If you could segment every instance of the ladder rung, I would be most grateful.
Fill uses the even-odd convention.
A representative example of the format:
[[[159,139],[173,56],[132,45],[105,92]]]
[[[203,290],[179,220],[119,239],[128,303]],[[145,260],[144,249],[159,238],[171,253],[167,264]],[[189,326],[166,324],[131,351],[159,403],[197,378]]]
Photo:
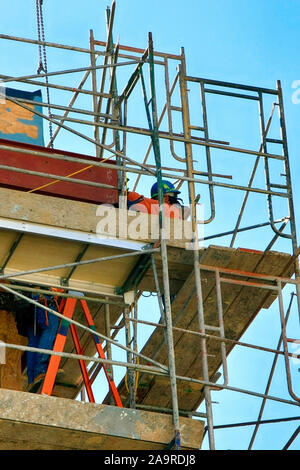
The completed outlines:
[[[190,124],[189,128],[194,130],[203,131],[204,133],[205,129],[204,127],[203,127],[191,125]]]
[[[265,140],[267,141],[265,142],[278,144],[283,144],[283,141],[279,139],[275,139],[267,138]]]
[[[286,185],[274,184],[270,184],[270,187],[282,189],[287,189],[287,186]]]
[[[220,331],[221,329],[220,327],[210,326],[209,325],[205,325],[205,329],[215,331]]]
[[[181,112],[182,111],[182,107],[172,106],[170,106],[170,109],[173,111],[177,111]]]

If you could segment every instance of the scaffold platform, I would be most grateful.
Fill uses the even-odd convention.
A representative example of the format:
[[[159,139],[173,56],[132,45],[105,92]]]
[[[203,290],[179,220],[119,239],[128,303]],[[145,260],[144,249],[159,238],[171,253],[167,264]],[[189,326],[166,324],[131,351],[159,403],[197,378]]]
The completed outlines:
[[[295,369],[291,370],[292,361],[300,356],[290,349],[300,342],[288,316],[300,315],[300,283],[299,252],[281,81],[273,89],[188,75],[184,48],[177,54],[156,51],[151,31],[143,49],[114,42],[113,33],[116,0],[106,10],[106,41],[97,40],[90,29],[88,48],[45,41],[0,34],[7,45],[17,42],[24,47],[44,48],[45,76],[19,69],[16,78],[1,71],[0,118],[0,289],[61,317],[53,348],[45,351],[51,358],[45,378],[33,394],[27,379],[25,351],[40,353],[46,350],[25,345],[27,338],[17,331],[17,321],[6,296],[0,315],[0,449],[170,450],[200,449],[206,433],[210,450],[216,450],[213,391],[243,393],[263,399],[249,448],[261,423],[266,399],[299,407],[300,398],[295,389]],[[237,387],[231,380],[228,355],[239,346],[273,354],[274,360],[264,392]],[[277,347],[255,344],[243,343],[243,335],[262,310],[269,308],[278,301],[274,328],[280,336]],[[280,398],[269,393],[278,357],[284,361],[287,389]],[[46,71],[46,49],[63,52],[66,70]],[[55,296],[57,311],[43,305],[43,293]],[[292,292],[289,307],[283,289],[287,284]],[[6,363],[2,361],[2,347],[12,353]],[[150,196],[145,208],[130,206]],[[69,79],[71,74],[83,73],[80,81]],[[57,378],[58,367],[64,370],[63,378]],[[37,14],[37,23],[42,22],[42,8]],[[101,382],[99,396],[92,388]],[[141,196],[132,202],[129,192]],[[154,206],[157,215],[146,213]],[[170,211],[175,210],[178,218],[171,218]],[[108,380],[102,385],[102,371]],[[298,306],[291,310],[294,298]]]
[[[92,204],[0,188],[1,258],[4,276],[14,275],[13,280],[41,286],[63,286],[62,280],[68,280],[66,287],[77,294],[82,290],[97,301],[89,303],[96,329],[99,333],[105,335],[105,305],[110,299],[110,323],[114,326],[123,313],[125,305],[123,297],[118,291],[136,289],[142,291],[157,292],[152,267],[145,259],[145,248],[149,247],[149,239],[144,240],[117,239],[106,241],[96,236],[96,206]],[[269,307],[278,294],[272,287],[276,276],[290,279],[294,271],[293,258],[290,254],[272,251],[265,252],[240,248],[231,248],[211,245],[200,249],[200,264],[202,280],[203,301],[206,323],[213,328],[218,328],[216,284],[216,270],[220,273],[225,334],[227,339],[237,341],[261,309]],[[181,241],[170,239],[168,243],[168,258],[170,289],[172,299],[172,311],[174,331],[174,341],[177,375],[192,378],[191,382],[178,381],[179,408],[186,411],[196,410],[202,400],[201,369],[201,341],[197,317],[197,302],[193,266],[193,251],[185,249]],[[141,373],[137,390],[137,403],[148,406],[170,408],[169,378]],[[81,371],[77,361],[63,357],[62,366],[66,372],[65,385],[56,385],[53,394],[58,397],[75,398],[82,387]],[[140,353],[166,366],[168,362],[168,354],[164,339],[164,331],[157,326]],[[220,342],[212,337],[208,339],[209,374],[212,379],[222,363]],[[107,257],[109,261],[76,266],[76,271],[69,267],[39,272],[47,266],[67,265],[77,260],[85,261]],[[88,332],[79,331],[85,354],[91,356],[95,355],[95,347]],[[161,253],[154,253],[159,284],[162,285]],[[73,319],[84,324],[82,311],[78,305]],[[126,404],[128,394],[123,380],[119,389],[122,398]],[[70,353],[75,352],[72,339],[68,337],[65,352]],[[130,254],[131,250],[137,253],[120,259],[113,256]],[[229,342],[226,346],[227,355],[234,346]],[[32,270],[32,274],[21,275],[24,270]],[[9,261],[4,257],[10,252]],[[22,238],[18,237],[22,229]]]

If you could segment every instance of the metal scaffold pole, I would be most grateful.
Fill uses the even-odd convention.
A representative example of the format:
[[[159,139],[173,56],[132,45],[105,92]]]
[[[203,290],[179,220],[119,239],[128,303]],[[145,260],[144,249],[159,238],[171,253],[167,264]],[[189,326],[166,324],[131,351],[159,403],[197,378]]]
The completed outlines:
[[[296,278],[300,279],[300,274],[299,261],[298,256],[295,256],[298,252],[296,226],[294,206],[293,198],[291,174],[289,160],[289,156],[287,140],[287,133],[286,128],[284,108],[282,91],[281,82],[277,81],[278,98],[279,106],[279,114],[281,134],[283,145],[283,154],[285,158],[284,164],[285,166],[285,174],[288,190],[288,198],[290,222],[291,229],[292,245],[293,252],[295,259],[295,274]],[[300,288],[298,283],[296,288],[297,292],[297,299],[298,309],[299,323],[300,321]]]
[[[249,446],[251,450],[260,425],[283,420],[262,420],[266,400],[299,407],[299,398],[293,389],[292,359],[300,360],[300,355],[290,353],[289,347],[299,344],[299,339],[290,338],[287,332],[288,315],[284,316],[284,287],[289,284],[296,291],[299,317],[300,321],[300,277],[295,214],[281,83],[277,81],[277,90],[188,76],[184,48],[178,55],[155,51],[151,32],[145,50],[113,42],[113,27],[116,2],[106,9],[106,41],[97,41],[91,29],[88,49],[0,34],[0,38],[37,47],[83,55],[89,63],[84,67],[74,66],[70,58],[67,69],[29,75],[20,70],[19,76],[1,75],[2,83],[41,87],[53,97],[35,106],[35,101],[8,95],[6,99],[9,106],[31,114],[38,120],[55,127],[45,148],[0,139],[0,172],[30,180],[43,177],[51,182],[25,190],[0,179],[0,191],[4,199],[0,213],[0,232],[4,240],[1,253],[0,290],[36,308],[44,307],[40,301],[32,300],[30,295],[48,295],[50,286],[62,290],[56,295],[60,301],[81,300],[96,304],[94,317],[99,323],[95,331],[81,322],[79,317],[69,320],[69,326],[80,329],[82,336],[95,336],[100,343],[105,342],[106,358],[95,358],[87,340],[81,354],[71,354],[69,346],[62,352],[20,345],[7,341],[7,348],[64,358],[69,381],[61,386],[59,398],[80,391],[86,383],[69,363],[75,361],[88,361],[88,381],[90,386],[105,365],[123,367],[125,371],[117,389],[131,411],[137,414],[139,409],[169,414],[169,449],[185,448],[183,420],[188,418],[192,430],[192,418],[203,418],[197,441],[201,447],[204,427],[210,450],[216,449],[214,430],[239,426],[256,426]],[[54,201],[57,193],[40,189],[53,185],[68,187],[74,185],[81,191],[118,194],[112,205],[118,215],[126,208],[126,241],[116,232],[104,242],[96,237],[94,204],[107,205],[99,196],[86,212],[70,197],[63,193],[54,218],[49,193]],[[228,385],[227,355],[237,346],[276,355],[264,393]],[[244,139],[245,148],[235,140],[235,133],[225,125],[225,136],[216,132],[213,112],[218,96],[258,104],[257,143],[251,135]],[[263,400],[258,418],[254,421],[225,425],[214,423],[212,392],[225,390]],[[279,301],[281,335],[277,347],[271,348],[239,341],[260,310],[269,308],[277,297]],[[168,232],[173,222],[165,209],[163,178],[171,179],[182,197],[180,207],[188,197],[190,213],[178,222],[190,232],[177,237]],[[146,200],[149,177],[157,183],[159,215],[155,219],[155,236],[152,232],[153,214],[134,214],[129,197],[138,190]],[[285,361],[288,389],[291,399],[269,395],[275,364],[280,357]],[[148,221],[146,237],[134,238],[129,235],[130,216]],[[151,299],[143,313],[138,315],[137,303],[144,292],[146,297],[157,296],[159,311],[151,311]],[[41,256],[34,254],[36,243],[51,245],[54,240],[57,257]],[[45,158],[50,167],[13,165],[11,158],[16,154],[25,161],[42,162]],[[50,168],[76,165],[79,160],[84,168],[69,174]],[[207,203],[208,215],[199,221],[198,194]],[[58,150],[51,148],[58,134],[67,141],[66,149]],[[201,242],[229,236],[227,244],[201,246]],[[71,152],[74,138],[81,139],[85,155]],[[152,330],[142,348],[138,349],[140,326],[143,334]],[[271,180],[279,165],[283,165],[284,184],[281,179]],[[71,74],[83,74],[74,88],[68,80]],[[109,177],[90,179],[88,170],[110,175]],[[288,253],[273,250],[273,245],[281,244],[288,244]],[[62,314],[48,307],[44,310],[64,321]],[[102,404],[114,404],[109,391]],[[281,152],[272,152],[270,143],[280,145]],[[272,102],[271,114],[265,125],[266,110]],[[114,360],[115,352],[124,354],[125,360]],[[289,447],[298,434],[297,429],[284,448]],[[66,85],[51,82],[66,76]],[[253,209],[252,202],[259,209],[241,224]],[[89,108],[74,101],[91,101]],[[51,213],[46,220],[43,201]],[[135,211],[146,212],[150,210],[145,201],[145,206]],[[205,238],[199,229],[208,226]],[[23,198],[21,209],[14,207]],[[224,382],[219,381],[222,366]],[[125,333],[119,344],[118,333]],[[149,83],[143,78],[149,71]],[[82,400],[89,398],[82,390]],[[198,412],[200,405],[204,405],[203,413]],[[238,163],[244,171],[241,178]],[[273,135],[273,127],[281,136]],[[259,230],[267,237],[266,244]],[[155,323],[157,312],[161,318]]]
[[[201,333],[205,333],[205,327],[201,278],[199,255],[199,249],[198,226],[196,204],[195,184],[191,180],[188,184],[189,192],[189,199],[191,211],[193,240],[191,248],[194,256],[194,272],[197,297],[198,324]],[[191,138],[191,129],[189,113],[188,96],[185,78],[186,76],[186,70],[184,50],[182,48],[182,62],[179,71],[179,79],[181,95],[184,135],[187,140],[185,144],[187,175],[193,177],[193,159],[192,146],[189,142]],[[204,392],[208,425],[209,443],[211,449],[215,449],[215,444],[213,428],[213,419],[211,395],[210,388],[204,385]],[[207,354],[206,339],[201,337],[201,346],[202,352],[201,356],[203,377],[205,382],[209,382],[209,378]]]
[[[162,186],[162,178],[161,159],[158,132],[157,107],[156,102],[155,81],[154,68],[153,45],[152,34],[149,32],[149,56],[150,78],[152,113],[153,124],[152,131],[152,140],[156,166],[156,171],[158,186],[158,199],[160,208],[159,213],[159,222],[160,242],[163,273],[163,288],[165,308],[166,331],[168,352],[169,367],[172,402],[173,417],[175,432],[175,448],[180,447],[180,429],[178,403],[176,377],[176,370],[174,349],[172,325],[172,319],[169,282],[168,266],[167,249],[165,233],[165,225],[164,200]]]

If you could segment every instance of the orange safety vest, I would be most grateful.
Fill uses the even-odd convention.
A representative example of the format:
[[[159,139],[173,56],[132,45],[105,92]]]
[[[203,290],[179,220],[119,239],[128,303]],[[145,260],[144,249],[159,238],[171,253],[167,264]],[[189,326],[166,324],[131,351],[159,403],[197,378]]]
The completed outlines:
[[[157,215],[159,215],[159,201],[154,199],[145,197],[136,192],[130,191],[127,195],[127,200],[131,203],[129,207],[137,211]],[[175,218],[182,218],[181,213],[181,208],[175,205],[167,204],[169,203],[164,203],[164,212],[166,217]]]

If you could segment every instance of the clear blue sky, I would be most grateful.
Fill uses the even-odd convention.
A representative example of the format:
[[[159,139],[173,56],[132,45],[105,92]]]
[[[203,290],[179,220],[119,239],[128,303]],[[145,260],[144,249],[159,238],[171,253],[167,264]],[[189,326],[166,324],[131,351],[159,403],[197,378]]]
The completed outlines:
[[[298,234],[300,233],[299,218],[300,188],[299,182],[300,162],[299,140],[300,130],[300,106],[297,102],[293,84],[300,79],[299,53],[300,33],[300,0],[217,0],[213,2],[197,0],[117,0],[114,34],[115,40],[119,35],[121,44],[146,48],[148,32],[152,31],[155,49],[176,54],[184,47],[187,60],[187,70],[189,75],[276,89],[276,80],[281,80],[284,94],[288,137]],[[111,2],[100,0],[88,0],[84,3],[78,0],[44,0],[44,9],[46,40],[66,44],[89,47],[89,30],[93,28],[96,39],[106,40],[105,9]],[[8,2],[1,2],[0,33],[37,39],[35,8],[35,0],[12,0]],[[0,73],[15,75],[35,73],[38,59],[38,50],[30,45],[21,50],[19,43],[0,41]],[[236,403],[236,396],[225,392],[221,395],[215,392],[213,396],[221,405],[214,405],[215,424],[245,421],[256,419],[259,404],[247,396]],[[239,387],[242,377],[252,390],[263,391],[270,360],[264,363],[261,371],[259,359],[252,353],[244,358],[243,353],[238,350],[231,355],[230,360],[233,372],[232,383]],[[262,312],[261,316],[249,330],[244,339],[255,342],[260,341],[275,347],[279,336],[278,317],[273,308],[268,311]],[[254,449],[281,449],[296,428],[296,423],[271,426],[265,424]],[[246,448],[252,429],[237,428],[236,430],[216,435],[219,449]],[[274,403],[268,407],[265,417],[270,418],[300,415],[296,407],[280,406]],[[66,68],[70,66],[57,51],[49,51],[48,61],[49,71]],[[277,388],[270,393],[280,396],[281,380],[279,375]],[[299,437],[290,448],[300,450]]]

